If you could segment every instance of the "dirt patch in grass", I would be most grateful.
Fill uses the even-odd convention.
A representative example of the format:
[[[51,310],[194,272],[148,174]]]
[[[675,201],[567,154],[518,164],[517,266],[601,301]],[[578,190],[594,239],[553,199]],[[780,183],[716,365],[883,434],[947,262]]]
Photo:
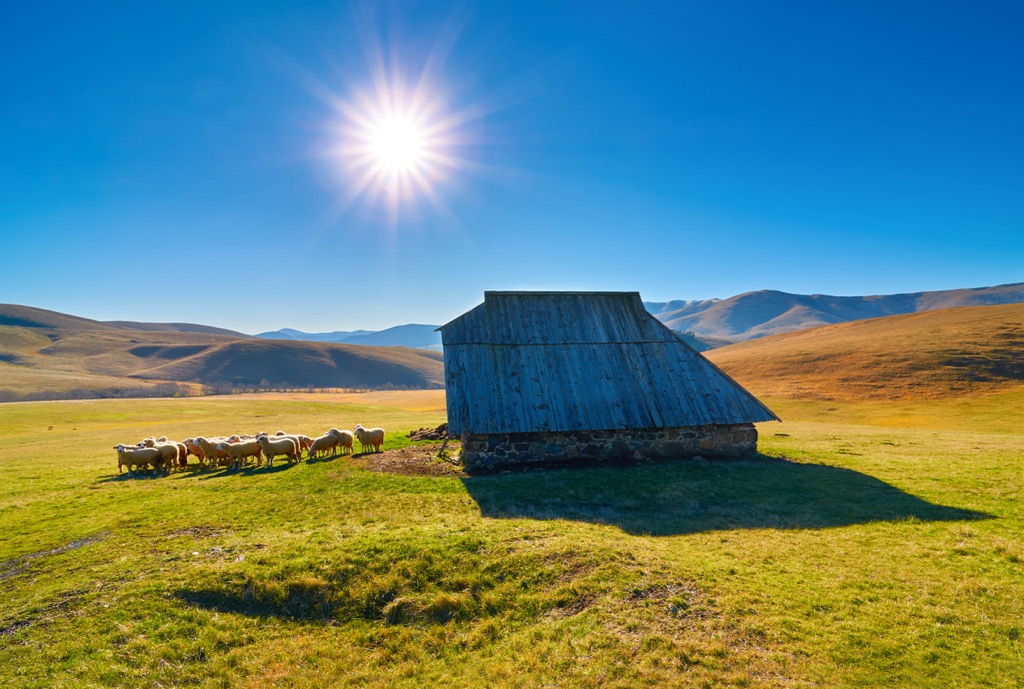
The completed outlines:
[[[208,538],[221,535],[228,530],[213,526],[201,525],[193,526],[176,529],[168,532],[164,537],[170,539],[181,537]]]
[[[40,622],[52,622],[58,619],[68,617],[76,603],[84,597],[86,592],[82,590],[74,590],[66,593],[57,600],[36,608],[18,617],[6,624],[0,625],[0,637],[12,635],[24,628],[32,626]]]
[[[459,448],[457,443],[449,443],[446,449],[446,456],[438,456],[443,443],[422,443],[377,453],[352,454],[350,461],[355,466],[379,473],[387,473],[411,476],[444,477],[450,476],[459,477],[465,476],[461,463],[458,462]]]
[[[69,543],[46,550],[35,552],[0,562],[0,582],[16,575],[27,569],[29,562],[36,559],[60,554],[81,548],[101,540],[110,534],[108,530],[89,537],[76,540]]]

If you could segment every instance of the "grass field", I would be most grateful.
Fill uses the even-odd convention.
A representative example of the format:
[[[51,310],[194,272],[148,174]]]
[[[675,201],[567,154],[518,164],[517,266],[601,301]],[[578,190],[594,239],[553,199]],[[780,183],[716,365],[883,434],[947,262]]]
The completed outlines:
[[[638,687],[1021,687],[1024,676],[1024,428],[1024,388],[955,401],[837,402],[766,399],[785,422],[761,424],[761,460],[660,463],[611,468],[539,471],[474,478],[401,476],[365,471],[345,457],[257,471],[185,473],[156,478],[118,476],[112,445],[157,433],[177,437],[283,428],[313,434],[332,426],[381,425],[390,430],[386,450],[405,444],[404,431],[444,420],[443,392],[0,404],[0,521],[0,686],[7,687]]]

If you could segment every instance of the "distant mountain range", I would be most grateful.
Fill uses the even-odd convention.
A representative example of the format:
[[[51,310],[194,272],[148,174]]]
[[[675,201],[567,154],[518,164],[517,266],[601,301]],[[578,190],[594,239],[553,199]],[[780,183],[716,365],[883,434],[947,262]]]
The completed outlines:
[[[693,333],[697,338],[736,342],[825,325],[895,315],[901,315],[957,307],[1019,303],[1024,302],[1024,282],[1001,286],[888,295],[842,297],[826,295],[801,295],[769,290],[750,292],[724,299],[689,301],[645,302],[646,309],[673,330]]]
[[[673,330],[692,334],[686,341],[701,351],[736,342],[820,326],[892,315],[900,315],[955,307],[1017,303],[1024,303],[1024,282],[1000,286],[889,295],[861,296],[800,295],[770,290],[753,291],[728,298],[690,301],[644,302],[646,309]],[[262,338],[384,346],[398,346],[441,351],[441,341],[435,325],[409,324],[378,331],[339,331],[327,333],[307,333],[289,328],[255,335]]]
[[[270,332],[259,333],[255,337],[270,339],[281,339],[350,344],[369,346],[397,346],[438,351],[442,350],[440,333],[436,332],[437,325],[415,324],[406,324],[379,331],[358,330],[354,331],[337,331],[325,333],[308,333],[288,328]]]

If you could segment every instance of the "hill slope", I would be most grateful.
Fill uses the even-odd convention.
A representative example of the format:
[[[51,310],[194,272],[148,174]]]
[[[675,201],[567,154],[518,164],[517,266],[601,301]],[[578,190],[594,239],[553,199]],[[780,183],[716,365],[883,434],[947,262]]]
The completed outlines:
[[[837,324],[749,341],[706,352],[707,357],[756,395],[824,399],[888,399],[941,398],[985,393],[1024,385],[1024,303],[948,309]]]
[[[99,321],[28,306],[9,304],[0,304],[0,325],[17,326],[35,328],[53,328],[83,330],[103,330],[107,329],[176,332],[187,332],[231,336],[237,338],[250,337],[242,333],[218,327],[188,323],[152,323],[128,321]]]
[[[404,388],[435,388],[443,386],[443,371],[440,354],[432,352],[394,347],[371,347],[326,343],[243,340],[230,342],[206,348],[189,356],[169,356],[171,360],[132,374],[139,378],[210,384],[227,383],[244,386],[285,387]]]
[[[702,338],[719,338],[735,342],[803,329],[844,322],[957,307],[1019,303],[1024,302],[1024,282],[992,287],[887,295],[843,297],[824,295],[800,295],[768,290],[747,293],[720,300],[645,302],[646,309],[674,330],[689,331]]]
[[[0,401],[49,398],[168,395],[202,386],[396,388],[435,388],[443,386],[443,366],[440,353],[419,350],[303,342],[269,341],[191,324],[133,324],[132,328],[27,307],[0,305]]]

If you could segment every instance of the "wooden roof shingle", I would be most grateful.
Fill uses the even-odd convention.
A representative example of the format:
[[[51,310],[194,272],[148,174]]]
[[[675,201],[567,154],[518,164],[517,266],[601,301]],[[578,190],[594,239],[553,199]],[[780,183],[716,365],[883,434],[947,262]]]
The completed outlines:
[[[634,429],[744,423],[777,420],[775,414],[645,310],[638,292],[488,292],[484,303],[439,328],[443,340],[449,430],[455,434]]]

